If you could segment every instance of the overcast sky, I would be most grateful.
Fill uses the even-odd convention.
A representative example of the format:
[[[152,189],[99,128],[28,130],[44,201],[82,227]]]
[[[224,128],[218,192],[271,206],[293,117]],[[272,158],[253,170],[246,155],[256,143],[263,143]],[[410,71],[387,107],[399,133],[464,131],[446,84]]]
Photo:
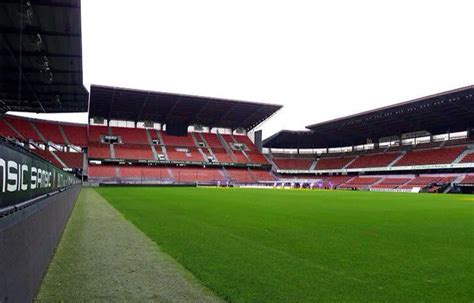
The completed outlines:
[[[96,84],[282,104],[284,108],[262,126],[265,138],[281,129],[301,129],[310,124],[468,85],[474,84],[474,41],[472,31],[474,27],[474,1],[436,1],[430,0],[360,1],[281,1],[241,0],[237,1],[209,0],[172,1],[150,0],[82,0],[82,24],[85,85]],[[69,114],[58,118],[86,122],[85,114],[71,118]]]

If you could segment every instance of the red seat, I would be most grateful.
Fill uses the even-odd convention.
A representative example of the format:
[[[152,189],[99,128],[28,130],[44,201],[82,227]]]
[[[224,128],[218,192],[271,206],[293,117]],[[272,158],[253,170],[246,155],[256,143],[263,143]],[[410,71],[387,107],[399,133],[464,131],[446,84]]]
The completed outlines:
[[[68,124],[61,124],[60,126],[63,130],[67,138],[70,143],[77,146],[86,147],[88,144],[87,130],[87,126],[86,125],[82,125],[76,124],[78,125]]]
[[[83,155],[82,153],[74,152],[55,152],[56,155],[70,168],[83,168]]]
[[[36,127],[40,132],[45,139],[46,141],[51,142],[58,144],[66,144],[65,140],[60,131],[59,126],[59,125],[55,123],[39,122],[33,122]]]
[[[204,159],[203,155],[201,154],[197,148],[185,147],[179,147],[167,146],[167,154],[169,159],[173,161],[181,161],[202,162],[207,162],[207,159]]]
[[[224,148],[221,143],[219,139],[216,134],[210,133],[201,133],[205,140],[208,146],[212,148],[220,148],[220,149]]]
[[[234,162],[231,157],[227,152],[225,149],[221,149],[213,148],[212,150],[217,159],[215,159],[219,162],[226,163],[230,163]]]
[[[340,157],[336,158],[328,157],[322,157],[317,161],[316,168],[318,170],[339,169],[341,169],[347,165],[348,163],[354,159],[354,157]]]
[[[101,136],[110,135],[109,132],[109,128],[106,126],[89,125],[89,142],[101,142]]]
[[[88,149],[88,154],[89,158],[94,159],[100,159],[111,158],[110,149],[110,148],[109,144],[104,144],[90,143]]]
[[[255,180],[252,175],[251,175],[247,169],[246,169],[227,168],[226,171],[228,177],[232,182],[243,183],[253,183],[256,181]]]
[[[195,146],[193,139],[189,133],[185,136],[174,136],[168,135],[164,132],[160,132],[163,140],[163,142],[161,142],[167,146],[184,146],[191,147]]]
[[[372,154],[362,155],[352,162],[347,168],[358,168],[379,167],[386,167],[398,157],[401,155],[398,153],[384,153],[382,154]]]
[[[29,120],[24,119],[11,116],[4,116],[4,119],[8,121],[25,139],[30,139],[36,142],[43,142],[33,128]]]
[[[53,156],[49,150],[33,149],[31,151],[39,156],[45,160],[51,163],[59,168],[63,168],[63,165]]]
[[[371,187],[374,188],[379,188],[394,189],[399,187],[411,180],[411,178],[385,178],[384,180],[377,184]]]
[[[22,139],[20,138],[22,137],[18,138],[19,137],[6,123],[3,119],[0,119],[0,136],[7,137]]]
[[[453,162],[460,153],[462,153],[465,147],[450,147],[448,148],[433,149],[421,150],[415,150],[411,151],[406,154],[399,160],[393,166],[409,166],[420,165],[443,164],[449,164]]]
[[[469,184],[474,184],[474,175],[466,175],[460,183]]]
[[[241,164],[249,163],[248,159],[245,156],[242,151],[238,150],[234,150],[233,153],[234,156],[236,160],[235,162],[238,163],[243,163]]]
[[[254,169],[250,171],[251,174],[256,181],[273,181],[276,179],[271,174],[270,172],[265,170],[260,170]]]
[[[463,163],[473,163],[474,161],[474,152],[472,153],[470,153],[464,156],[460,162]]]
[[[141,160],[139,159],[148,160],[154,160],[153,152],[150,146],[148,145],[125,144],[124,144],[114,144],[115,158],[120,159]]]
[[[338,186],[338,188],[355,188],[359,189],[368,187],[374,183],[380,180],[380,177],[356,177]]]
[[[145,129],[137,128],[136,128],[111,127],[112,133],[112,135],[121,137],[123,143],[128,144],[149,144]]]
[[[111,165],[90,165],[89,167],[88,176],[93,178],[94,177],[103,177],[101,178],[108,177],[116,177],[116,167]]]
[[[171,179],[167,167],[149,166],[119,166],[120,172],[120,176],[124,178],[137,178],[144,179],[142,178],[151,179],[159,179],[157,180]]]
[[[313,159],[293,158],[272,158],[273,162],[276,164],[279,169],[286,170],[309,170],[313,162]]]
[[[176,168],[171,168],[174,180],[179,183],[189,183],[204,182],[213,183],[218,181],[222,181],[225,179],[219,169],[215,168],[198,168],[186,167],[178,168],[174,167]]]
[[[420,187],[422,188],[427,186],[433,183],[449,183],[451,182],[456,178],[454,177],[430,176],[418,176],[406,184],[398,188],[405,189],[411,189],[414,187]]]

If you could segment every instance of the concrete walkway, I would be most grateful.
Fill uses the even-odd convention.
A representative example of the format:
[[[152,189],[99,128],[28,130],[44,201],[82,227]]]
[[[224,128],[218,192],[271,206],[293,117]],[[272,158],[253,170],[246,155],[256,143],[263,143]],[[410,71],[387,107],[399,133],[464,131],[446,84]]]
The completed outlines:
[[[37,297],[39,301],[54,301],[133,302],[217,302],[222,301],[210,291],[201,285],[194,277],[172,258],[159,250],[158,246],[127,220],[111,206],[93,189],[83,189],[54,256]]]

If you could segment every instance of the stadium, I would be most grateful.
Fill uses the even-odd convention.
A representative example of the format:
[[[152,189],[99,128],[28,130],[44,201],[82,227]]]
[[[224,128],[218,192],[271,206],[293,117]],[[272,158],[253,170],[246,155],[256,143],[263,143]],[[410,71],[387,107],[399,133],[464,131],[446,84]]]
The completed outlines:
[[[474,197],[474,86],[463,87],[327,121],[309,121],[305,130],[282,130],[264,139],[259,126],[272,118],[284,105],[100,85],[83,86],[80,0],[59,1],[5,1],[1,4],[0,87],[0,302],[56,301],[247,302],[330,302],[442,301],[471,302],[474,298]],[[14,111],[41,113],[88,113],[88,124],[36,119],[10,114]]]

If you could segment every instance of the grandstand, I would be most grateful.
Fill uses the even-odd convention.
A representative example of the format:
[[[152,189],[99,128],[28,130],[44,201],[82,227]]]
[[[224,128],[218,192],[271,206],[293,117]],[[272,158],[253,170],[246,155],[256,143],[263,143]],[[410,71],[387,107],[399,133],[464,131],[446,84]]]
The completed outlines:
[[[468,186],[470,182],[463,182],[467,173],[471,172],[474,165],[474,142],[471,127],[474,121],[471,113],[474,108],[474,87],[470,86],[358,114],[308,126],[306,131],[291,131],[283,130],[271,136],[264,141],[264,154],[273,161],[275,173],[283,180],[319,180],[328,188],[326,179],[335,176],[346,176],[350,179],[331,187],[343,189],[408,191],[418,190],[429,191],[446,191],[459,190],[458,185]]]
[[[88,132],[88,140],[84,171],[88,181],[94,183],[197,184],[216,184],[269,182],[275,179],[269,171],[271,164],[246,134],[282,107],[277,105],[228,100],[100,86],[92,85],[91,91]]]
[[[281,131],[264,141],[263,153],[246,134],[282,107],[276,105],[207,98],[93,85],[91,89],[91,104],[88,125],[55,122],[4,115],[0,119],[0,135],[30,147],[33,152],[58,167],[73,170],[83,175],[84,179],[93,183],[204,184],[272,183],[279,180],[320,180],[323,188],[411,191],[415,188],[428,191],[433,187],[450,190],[458,184],[467,188],[469,183],[460,181],[474,168],[474,145],[471,138],[470,118],[465,109],[472,105],[473,87],[468,87],[419,99],[372,111],[311,126],[305,131]],[[433,120],[433,111],[438,117],[446,108],[446,104],[451,105],[449,115],[454,118],[443,127],[454,131],[446,133],[440,132],[440,121]],[[409,128],[401,122],[413,117],[415,111],[424,128]],[[335,138],[322,135],[328,128],[327,123],[336,128]],[[385,129],[389,127],[405,129],[405,133],[394,135]],[[351,136],[342,130],[350,125],[356,130],[356,136]],[[134,107],[124,105],[132,97]],[[431,106],[430,112],[416,109]],[[435,173],[449,177],[432,178]],[[391,117],[395,113],[403,118],[398,120]],[[164,112],[151,112],[156,108],[165,109]],[[385,116],[391,118],[379,120]],[[371,133],[364,133],[371,128]]]

